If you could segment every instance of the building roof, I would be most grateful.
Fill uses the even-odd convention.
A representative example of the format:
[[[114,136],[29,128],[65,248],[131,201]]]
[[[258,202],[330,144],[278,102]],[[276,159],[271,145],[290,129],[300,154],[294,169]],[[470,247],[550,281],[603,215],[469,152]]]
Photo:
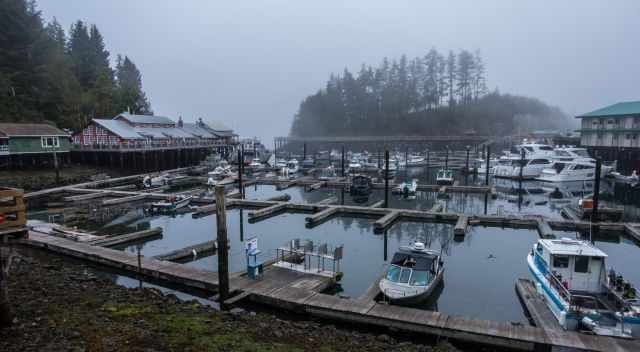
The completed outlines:
[[[7,137],[30,136],[63,136],[67,137],[70,135],[65,132],[59,129],[54,126],[44,123],[0,123],[0,134],[1,134]]]
[[[208,127],[212,130],[218,132],[232,132],[233,130],[222,123],[218,121],[209,121],[205,122],[206,126]]]
[[[217,136],[211,132],[210,132],[204,128],[202,128],[195,123],[183,123],[182,129],[191,134],[197,137],[204,138],[216,138]]]
[[[144,139],[144,137],[137,133],[134,128],[133,128],[125,122],[120,120],[106,119],[93,119],[92,121],[98,124],[104,128],[110,131],[119,137],[126,139]]]
[[[131,114],[127,112],[123,112],[115,117],[113,119],[124,118],[132,123],[139,124],[175,124],[175,122],[167,117],[163,116],[147,115],[139,115]]]
[[[548,249],[551,254],[566,255],[574,255],[598,257],[607,257],[607,254],[589,243],[585,241],[581,241],[567,238],[561,239],[552,239],[540,240],[544,247]]]
[[[621,117],[627,115],[631,115],[640,114],[640,101],[631,101],[629,102],[622,102],[618,103],[602,108],[580,115],[576,116],[577,118],[594,117]]]

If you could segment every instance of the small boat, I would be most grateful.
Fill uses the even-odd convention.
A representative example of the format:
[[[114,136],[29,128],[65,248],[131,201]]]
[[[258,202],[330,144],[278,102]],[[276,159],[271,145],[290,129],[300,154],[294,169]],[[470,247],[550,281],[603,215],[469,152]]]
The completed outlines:
[[[425,157],[417,155],[410,155],[407,159],[406,164],[410,167],[426,166],[426,161]]]
[[[249,168],[255,170],[261,169],[265,167],[264,166],[259,158],[254,158],[249,165]]]
[[[231,175],[231,169],[220,166],[218,166],[212,171],[207,174],[209,178],[211,178],[215,180],[224,178],[230,175]]]
[[[329,165],[328,167],[322,169],[320,174],[319,177],[320,180],[325,181],[334,179],[337,177],[337,173],[333,165]]]
[[[151,188],[158,187],[166,185],[168,185],[170,179],[168,175],[162,175],[153,177],[146,175],[143,179],[143,186],[146,188]]]
[[[293,175],[299,172],[300,171],[299,167],[299,163],[298,160],[294,159],[292,159],[288,161],[286,166],[288,175]]]
[[[178,195],[166,201],[156,202],[151,204],[151,210],[159,212],[167,212],[176,210],[184,207],[188,205],[193,197],[190,195],[186,196],[182,195]]]
[[[622,175],[621,173],[617,172],[610,172],[611,178],[612,176],[616,183],[627,184],[628,184],[632,187],[634,187],[638,185],[640,181],[640,177],[638,175],[636,170],[633,170],[631,175],[630,176]]]
[[[418,183],[418,179],[414,179],[410,182],[404,182],[399,184],[395,187],[392,189],[392,193],[395,194],[400,194],[405,196],[414,195],[417,191]]]
[[[587,241],[564,238],[560,239],[542,239],[537,241],[527,256],[527,263],[536,285],[538,292],[544,296],[545,302],[561,326],[567,330],[588,330],[598,335],[625,337],[637,336],[640,332],[640,304],[637,299],[636,290],[613,272],[607,272],[606,263],[607,254]]]
[[[449,169],[441,169],[437,171],[436,180],[436,184],[441,185],[451,185],[455,182],[454,181],[453,171]]]
[[[402,246],[394,255],[388,268],[385,276],[380,280],[379,287],[386,299],[390,300],[391,303],[403,305],[411,305],[423,302],[429,298],[434,290],[443,279],[444,265],[440,252],[425,248],[425,243],[415,242],[408,246]]]
[[[363,171],[363,167],[362,165],[359,161],[355,160],[351,160],[348,165],[348,172],[352,174],[355,173],[357,173]]]

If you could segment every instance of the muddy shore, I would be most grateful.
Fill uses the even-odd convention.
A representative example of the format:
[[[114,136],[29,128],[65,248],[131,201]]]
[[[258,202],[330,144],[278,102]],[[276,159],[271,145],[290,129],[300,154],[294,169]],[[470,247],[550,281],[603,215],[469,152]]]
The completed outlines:
[[[38,257],[28,256],[21,252],[22,256],[13,262],[9,278],[9,295],[14,305],[15,318],[11,327],[0,330],[0,351],[255,351],[458,351],[451,343],[441,341],[434,346],[400,338],[391,333],[378,332],[370,333],[337,326],[324,322],[284,319],[268,312],[256,312],[236,308],[230,312],[220,312],[195,300],[182,301],[172,294],[165,294],[153,288],[133,289],[118,285],[91,267],[55,256]]]

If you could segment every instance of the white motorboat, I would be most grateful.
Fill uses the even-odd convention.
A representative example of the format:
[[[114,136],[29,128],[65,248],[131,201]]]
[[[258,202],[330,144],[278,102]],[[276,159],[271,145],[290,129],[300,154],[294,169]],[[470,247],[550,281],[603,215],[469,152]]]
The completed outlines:
[[[294,159],[290,159],[287,163],[286,168],[287,168],[287,172],[289,175],[293,175],[298,173],[300,171],[299,167],[299,163],[298,160]]]
[[[380,280],[379,287],[385,298],[396,304],[407,305],[417,304],[426,300],[430,297],[434,290],[443,279],[444,265],[440,252],[428,249],[425,247],[424,243],[416,242],[408,246],[402,246],[394,255],[384,277]]]
[[[518,159],[510,159],[510,162],[500,163],[494,167],[494,173],[495,177],[512,178],[519,178],[521,174],[523,178],[534,178],[539,176],[543,170],[550,167],[553,162],[551,158]]]
[[[554,148],[550,145],[532,142],[530,142],[525,139],[522,144],[517,145],[511,150],[504,152],[504,156],[511,159],[518,159],[522,158],[522,154],[524,150],[524,158],[528,160],[540,158],[547,158],[552,159],[555,155]]]
[[[550,168],[543,169],[540,175],[536,180],[547,182],[557,182],[580,181],[591,181],[595,179],[595,164],[588,162],[579,162],[571,161],[567,162],[561,161],[554,161]],[[606,169],[601,169],[601,176],[606,175]]]
[[[595,163],[596,160],[590,156],[586,148],[582,148],[573,146],[556,146],[554,152],[553,159],[557,161],[561,161]]]
[[[634,187],[638,185],[640,181],[640,177],[638,175],[636,170],[633,170],[631,175],[630,176],[622,175],[621,173],[617,172],[611,172],[610,174],[614,179],[616,183],[628,184],[633,187]]]
[[[402,182],[392,189],[392,193],[395,194],[401,194],[406,196],[410,195],[414,195],[417,191],[418,183],[418,179],[412,179],[412,181],[410,182]]]
[[[436,175],[436,184],[441,185],[452,185],[454,182],[453,170],[449,169],[439,169]]]
[[[606,263],[607,254],[586,241],[563,238],[561,239],[542,239],[537,242],[527,256],[527,263],[536,285],[537,290],[544,298],[545,303],[563,328],[567,330],[589,330],[594,334],[621,337],[639,336],[640,331],[640,305],[636,297],[636,290],[613,272],[607,272]]]
[[[152,211],[173,211],[184,207],[189,204],[193,197],[190,195],[187,196],[183,195],[178,195],[168,200],[152,203],[151,207]]]
[[[169,175],[161,175],[153,177],[152,177],[148,175],[143,178],[143,186],[146,188],[151,188],[158,187],[166,185],[168,185],[170,179]]]
[[[230,167],[218,166],[212,171],[207,174],[209,177],[215,180],[221,179],[231,175],[231,169]]]
[[[418,155],[409,155],[407,159],[406,163],[408,167],[413,167],[424,166],[426,165],[426,161],[425,157]]]
[[[495,166],[502,164],[511,164],[511,160],[507,158],[504,157],[500,158],[489,158],[489,174],[493,176]],[[474,159],[472,163],[473,167],[477,170],[477,174],[480,176],[486,175],[486,159],[477,158],[479,159]]]
[[[264,166],[259,158],[254,158],[249,165],[249,168],[254,170],[258,170],[264,168]]]

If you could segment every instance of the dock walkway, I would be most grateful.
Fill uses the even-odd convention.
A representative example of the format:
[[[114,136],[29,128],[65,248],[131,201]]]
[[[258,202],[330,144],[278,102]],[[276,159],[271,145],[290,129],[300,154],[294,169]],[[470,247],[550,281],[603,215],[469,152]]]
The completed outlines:
[[[615,339],[606,337],[585,335],[572,332],[548,330],[534,327],[514,325],[507,322],[499,322],[452,316],[442,313],[377,303],[366,300],[347,299],[320,293],[330,282],[331,278],[296,272],[281,268],[268,267],[262,279],[253,281],[242,275],[230,275],[230,289],[255,302],[308,314],[317,317],[384,327],[392,327],[403,330],[464,340],[468,342],[528,350],[549,350],[551,346],[610,352],[617,351],[640,351],[640,341]],[[139,268],[136,254],[119,251],[37,233],[32,231],[27,239],[19,239],[17,243],[46,249],[58,253],[142,275],[194,288],[216,291],[218,284],[218,273],[151,258],[141,257]]]

